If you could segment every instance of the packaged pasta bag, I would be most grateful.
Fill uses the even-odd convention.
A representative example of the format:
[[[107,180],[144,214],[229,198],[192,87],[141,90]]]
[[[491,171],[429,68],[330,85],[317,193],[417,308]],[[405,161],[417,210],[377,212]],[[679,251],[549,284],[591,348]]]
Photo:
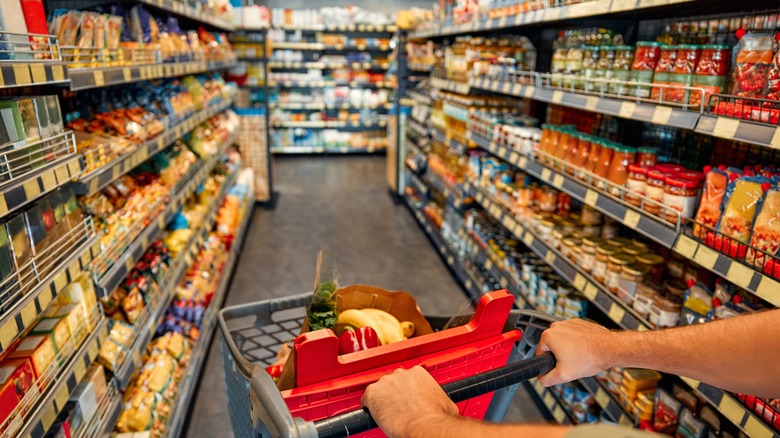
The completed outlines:
[[[750,241],[751,247],[747,250],[746,261],[747,263],[763,270],[766,274],[774,275],[774,266],[779,265],[775,261],[775,256],[780,248],[780,189],[775,185],[765,192],[754,221]]]
[[[745,32],[741,30],[736,34],[740,39],[739,47],[733,72],[731,95],[752,98],[760,98],[765,88],[768,70],[774,54],[775,41],[772,33],[760,32]],[[723,102],[723,106],[719,105],[718,113],[730,116],[749,119],[753,119],[753,110],[756,109],[755,117],[760,118],[760,108],[750,101],[739,101],[735,103]]]
[[[721,208],[724,195],[729,182],[728,175],[724,169],[718,168],[709,168],[705,167],[705,179],[703,192],[695,218],[693,232],[695,237],[704,240],[710,228],[714,229],[716,227],[722,212]]]
[[[735,179],[728,185],[724,199],[723,214],[720,219],[717,228],[718,234],[714,236],[708,236],[706,244],[734,258],[745,258],[747,251],[747,246],[756,212],[765,192],[769,189],[770,185],[769,179],[758,176],[746,176]]]

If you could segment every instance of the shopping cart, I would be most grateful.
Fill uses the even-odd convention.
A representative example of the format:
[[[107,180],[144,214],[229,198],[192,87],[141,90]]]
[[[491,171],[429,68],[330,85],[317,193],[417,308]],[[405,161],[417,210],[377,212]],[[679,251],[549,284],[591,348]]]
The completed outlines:
[[[530,311],[511,311],[513,297],[506,291],[495,291],[482,297],[469,324],[354,354],[362,358],[337,371],[330,369],[332,364],[325,357],[318,357],[316,363],[327,370],[320,382],[280,392],[265,368],[273,362],[279,347],[299,335],[311,293],[226,308],[220,311],[221,349],[230,418],[235,437],[274,437],[305,438],[351,436],[377,427],[369,414],[360,408],[360,399],[366,386],[395,369],[423,365],[458,405],[462,415],[498,422],[503,420],[519,383],[548,372],[556,363],[551,353],[533,356],[541,333],[554,320],[548,315]],[[443,328],[450,317],[426,317],[435,330]],[[384,436],[378,429],[360,436]]]

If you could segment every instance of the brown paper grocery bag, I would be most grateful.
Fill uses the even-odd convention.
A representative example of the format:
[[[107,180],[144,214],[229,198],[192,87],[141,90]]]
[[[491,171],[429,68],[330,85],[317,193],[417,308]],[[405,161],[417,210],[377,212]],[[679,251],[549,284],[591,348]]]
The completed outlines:
[[[390,313],[400,321],[411,321],[415,327],[414,337],[432,333],[432,328],[421,312],[413,296],[404,291],[389,291],[381,288],[365,285],[353,285],[340,288],[335,293],[338,313],[346,309],[376,308]],[[277,385],[280,390],[288,390],[295,387],[295,379],[294,358],[295,352],[294,348],[286,362]],[[308,320],[304,320],[300,333],[305,333],[309,331]]]

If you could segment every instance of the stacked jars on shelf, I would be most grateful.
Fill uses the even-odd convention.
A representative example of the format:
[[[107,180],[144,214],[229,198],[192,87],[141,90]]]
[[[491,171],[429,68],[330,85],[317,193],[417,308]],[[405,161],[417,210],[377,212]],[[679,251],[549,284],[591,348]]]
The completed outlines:
[[[445,49],[444,66],[446,70],[446,78],[452,80],[460,82],[467,82],[469,74],[498,76],[502,73],[518,71],[529,71],[535,68],[536,51],[534,47],[526,37],[516,36],[505,36],[497,38],[481,37],[458,37],[453,45]]]

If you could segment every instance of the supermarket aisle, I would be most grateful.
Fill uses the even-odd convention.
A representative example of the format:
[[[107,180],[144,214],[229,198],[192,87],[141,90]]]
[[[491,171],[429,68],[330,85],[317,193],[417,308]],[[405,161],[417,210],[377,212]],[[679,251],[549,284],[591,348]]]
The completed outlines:
[[[384,159],[379,157],[278,158],[276,162],[277,189],[282,195],[275,211],[256,210],[226,303],[232,305],[310,291],[314,280],[316,252],[322,248],[329,248],[335,253],[343,284],[365,283],[391,289],[405,290],[415,295],[423,312],[430,314],[450,314],[466,302],[465,296],[405,206],[392,204],[384,180]],[[227,410],[218,339],[214,339],[190,416],[188,437],[231,436],[231,427]],[[537,421],[542,417],[522,389],[507,421]]]

